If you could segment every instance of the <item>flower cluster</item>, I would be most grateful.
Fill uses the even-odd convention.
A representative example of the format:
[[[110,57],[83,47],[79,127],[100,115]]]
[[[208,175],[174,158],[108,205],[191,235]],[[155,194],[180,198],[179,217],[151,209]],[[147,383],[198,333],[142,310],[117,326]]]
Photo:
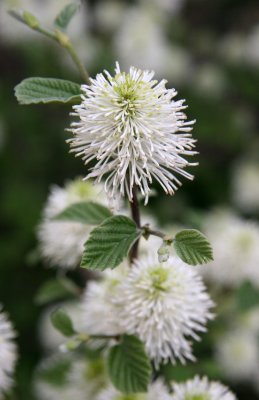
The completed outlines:
[[[171,398],[170,394],[169,394],[168,390],[162,380],[158,380],[149,385],[148,391],[147,393],[131,394],[130,397],[126,394],[124,395],[119,392],[113,387],[111,386],[106,388],[102,391],[99,394],[96,399],[97,400],[170,400]]]
[[[125,272],[114,270],[111,274],[107,274],[105,279],[100,282],[91,283],[85,296],[83,305],[86,324],[85,328],[87,333],[96,334],[103,332],[110,334],[128,333],[137,335],[144,343],[148,354],[158,368],[160,363],[170,360],[175,363],[178,358],[184,364],[185,359],[194,360],[190,339],[199,340],[198,333],[206,330],[205,326],[207,321],[213,318],[213,314],[209,310],[214,306],[199,275],[192,269],[177,258],[172,257],[165,263],[159,265],[156,255],[149,255],[134,263],[131,269]]]
[[[212,282],[223,286],[236,287],[240,285],[244,281],[248,280],[259,287],[259,271],[258,267],[259,249],[258,245],[259,239],[259,225],[254,221],[245,220],[229,212],[217,210],[207,216],[205,224],[204,230],[211,242],[214,252],[214,261],[209,264],[211,265],[200,267],[205,277]]]
[[[76,359],[66,356],[55,355],[44,360],[38,368],[34,385],[34,390],[38,400],[53,400],[60,398],[67,400],[75,399],[78,400],[92,400],[100,390],[108,384],[108,379],[104,369],[103,361],[98,359],[88,363],[85,359]],[[48,372],[55,369],[59,371],[59,379],[56,381],[48,378],[51,374]]]
[[[44,259],[48,261],[49,265],[66,269],[73,269],[78,265],[82,254],[85,242],[93,226],[86,225],[78,222],[62,221],[56,221],[52,218],[74,203],[85,201],[95,201],[107,205],[107,200],[102,185],[93,185],[90,181],[86,182],[82,182],[80,178],[75,180],[67,183],[64,188],[57,186],[53,186],[43,213],[43,219],[38,228],[38,235],[40,251]]]
[[[195,378],[184,383],[177,384],[177,383],[173,384],[173,394],[171,398],[173,400],[232,400],[236,400],[235,395],[224,385],[218,382],[209,382],[207,377],[199,378],[201,377],[197,376]]]
[[[133,196],[132,190],[135,185],[139,188],[147,203],[150,190],[150,185],[154,179],[158,181],[166,193],[172,195],[180,184],[177,174],[190,179],[194,178],[184,169],[190,164],[183,156],[196,154],[193,150],[195,142],[190,133],[193,122],[187,122],[186,117],[182,110],[185,108],[183,100],[173,101],[177,93],[174,89],[165,89],[166,80],[159,82],[153,79],[154,73],[149,71],[142,71],[132,67],[128,74],[121,72],[117,62],[114,78],[106,70],[104,75],[99,73],[95,79],[91,79],[91,85],[82,85],[82,104],[74,106],[74,114],[80,120],[72,123],[71,128],[75,138],[69,140],[72,150],[77,156],[81,156],[86,164],[95,159],[98,161],[86,178],[95,178],[98,183],[105,177],[105,189],[110,198],[115,198],[118,189],[122,196],[127,196],[131,201]]]

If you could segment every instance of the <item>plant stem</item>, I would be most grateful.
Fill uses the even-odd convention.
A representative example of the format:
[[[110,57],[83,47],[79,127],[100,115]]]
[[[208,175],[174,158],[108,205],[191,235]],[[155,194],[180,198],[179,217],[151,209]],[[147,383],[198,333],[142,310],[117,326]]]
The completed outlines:
[[[52,40],[58,43],[59,45],[67,50],[79,71],[82,78],[87,84],[91,84],[88,73],[83,64],[79,58],[69,38],[66,34],[61,31],[57,29],[54,31],[46,29],[41,26],[39,21],[33,16],[29,16],[33,20],[27,19],[21,14],[15,10],[10,10],[9,14],[32,29],[38,32]]]
[[[150,226],[146,225],[141,228],[144,230],[143,236],[148,238],[149,235],[151,235],[159,237],[164,241],[169,242],[173,242],[173,238],[170,236],[158,230],[154,230],[148,227]]]
[[[138,228],[140,228],[140,214],[139,205],[137,197],[137,189],[135,184],[132,190],[133,195],[132,197],[132,201],[130,201],[130,205],[132,218],[135,222]],[[139,238],[134,244],[130,252],[130,256],[129,257],[131,265],[133,261],[138,258],[138,252],[139,242]]]
[[[84,66],[78,57],[75,51],[70,41],[70,43],[66,48],[70,55],[72,59],[76,65],[82,77],[86,83],[90,85],[91,84],[88,73]]]

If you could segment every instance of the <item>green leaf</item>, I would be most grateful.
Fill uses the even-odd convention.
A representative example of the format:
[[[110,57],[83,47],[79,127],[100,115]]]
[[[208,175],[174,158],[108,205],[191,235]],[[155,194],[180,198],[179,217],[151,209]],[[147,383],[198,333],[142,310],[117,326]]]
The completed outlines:
[[[177,233],[173,241],[173,244],[177,254],[182,260],[188,264],[193,265],[201,264],[206,263],[213,260],[213,254],[211,246],[206,237],[200,232],[197,230],[191,229],[189,230],[183,230]]]
[[[125,393],[146,392],[151,378],[151,364],[145,352],[143,343],[135,336],[128,335],[124,335],[121,342],[117,345],[111,348],[108,357],[108,370],[111,381],[117,389]]]
[[[242,284],[238,289],[236,293],[236,297],[237,305],[238,309],[243,312],[251,309],[259,305],[259,292],[252,284],[252,283],[247,281]]]
[[[60,79],[50,78],[45,78],[35,77],[33,78],[28,78],[24,80],[19,84],[15,88],[15,95],[19,103],[25,105],[31,104],[46,103],[56,102],[61,103],[77,103],[81,101],[80,94],[80,85],[76,83],[69,81]]]
[[[64,8],[58,15],[55,20],[55,24],[57,28],[64,29],[62,30],[66,29],[73,16],[74,16],[79,9],[80,7],[80,3],[75,2],[67,5]]]
[[[142,232],[130,218],[120,215],[114,216],[107,219],[99,226],[92,231],[89,238],[86,242],[84,251],[81,263],[81,267],[95,270],[96,269],[103,270],[107,268],[114,268],[120,264],[124,257],[126,257],[130,249],[137,239],[141,236]]]
[[[111,211],[107,208],[100,204],[92,202],[78,202],[80,203],[75,203],[70,206],[53,218],[56,220],[61,220],[79,222],[85,224],[94,225],[98,225],[106,219],[112,216]]]
[[[61,282],[55,279],[52,279],[43,284],[38,291],[35,298],[35,302],[39,305],[43,305],[49,303],[49,302],[58,300],[71,296],[71,292],[68,291]]]
[[[75,335],[76,333],[73,327],[73,324],[69,316],[60,308],[51,313],[51,320],[54,327],[61,333],[65,336],[69,337]]]
[[[36,374],[37,378],[43,381],[48,383],[50,386],[57,387],[57,388],[66,384],[68,376],[70,372],[71,368],[71,359],[69,359],[61,357],[62,358],[53,358],[50,360],[48,360],[52,362],[47,362],[42,365],[41,364],[37,371],[36,369]]]

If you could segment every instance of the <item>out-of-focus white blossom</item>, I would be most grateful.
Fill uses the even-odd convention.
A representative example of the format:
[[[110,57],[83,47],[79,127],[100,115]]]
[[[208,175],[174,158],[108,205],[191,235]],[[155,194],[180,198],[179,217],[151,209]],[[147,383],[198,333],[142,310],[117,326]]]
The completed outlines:
[[[43,213],[43,219],[38,228],[38,235],[40,251],[43,257],[52,266],[68,269],[73,269],[78,265],[84,248],[84,244],[93,226],[80,223],[67,221],[55,221],[51,219],[69,206],[75,203],[85,201],[95,201],[107,205],[107,199],[101,185],[93,185],[90,181],[86,182],[82,182],[79,178],[66,184],[64,188],[53,185]]]
[[[259,362],[259,355],[258,338],[253,332],[243,328],[243,326],[236,327],[220,337],[216,345],[216,359],[225,376],[236,381],[251,380],[258,368]]]
[[[245,49],[245,56],[248,63],[253,66],[258,67],[259,65],[259,24],[256,24],[252,29],[247,38]]]
[[[245,42],[245,38],[242,34],[233,32],[229,34],[222,38],[221,42],[219,44],[219,52],[224,60],[226,60],[232,63],[235,63],[244,62],[244,54]]]
[[[175,383],[173,385],[173,393],[171,397],[172,400],[237,400],[235,395],[224,385],[219,382],[212,381],[210,382],[207,377],[203,377],[195,376],[195,378],[179,384]]]
[[[242,161],[237,164],[233,172],[232,191],[233,189],[232,197],[234,202],[239,208],[245,212],[259,212],[259,163],[252,161],[246,160],[248,161]]]
[[[251,28],[250,32],[246,34],[242,34],[235,32],[231,33],[224,37],[219,47],[219,51],[224,59],[233,63],[245,65],[244,64],[254,67],[258,67],[259,63],[259,23]]]
[[[243,282],[247,280],[251,281],[254,285],[259,286],[259,271],[258,267],[259,251],[258,242],[259,244],[259,225],[254,221],[250,221],[244,220],[229,212],[217,210],[207,216],[204,229],[203,230],[210,241],[214,252],[214,261],[205,266],[199,267],[206,278],[211,281],[220,285],[234,287],[238,286]]]
[[[165,76],[177,86],[182,83],[186,83],[191,77],[193,70],[192,60],[188,52],[182,47],[174,43],[170,43],[165,34],[163,16],[156,7],[145,4],[137,7],[132,7],[126,11],[119,28],[114,39],[114,45],[115,53],[120,61],[123,68],[128,69],[132,64],[141,69],[153,69],[159,77]],[[168,18],[169,13],[165,14]],[[146,3],[146,0],[142,2]]]
[[[12,376],[14,371],[15,365],[17,358],[17,350],[15,342],[14,344],[14,339],[16,335],[14,331],[13,327],[6,314],[2,311],[2,307],[0,304],[0,399],[2,400],[5,392],[9,390],[13,383]]]
[[[222,95],[222,94],[226,88],[226,80],[223,72],[219,66],[209,63],[205,63],[196,68],[194,76],[193,83],[196,89],[202,94],[216,97]]]
[[[80,118],[79,122],[72,123],[71,130],[75,137],[69,141],[73,152],[82,157],[86,165],[95,158],[97,162],[85,179],[95,178],[98,183],[105,177],[105,190],[110,198],[116,197],[118,190],[121,196],[127,196],[131,202],[133,196],[132,191],[135,184],[139,188],[147,203],[153,179],[159,182],[166,193],[172,195],[180,184],[177,174],[181,175],[189,179],[194,177],[184,170],[188,166],[197,164],[189,163],[183,156],[197,154],[194,150],[195,142],[190,133],[194,121],[188,122],[185,115],[182,111],[185,107],[182,100],[174,101],[176,94],[175,89],[166,89],[164,79],[160,83],[153,79],[154,73],[149,71],[141,71],[131,66],[129,73],[121,72],[117,62],[114,78],[107,72],[97,75],[96,79],[91,79],[91,85],[82,85],[82,103],[74,107],[74,115]]]
[[[159,76],[164,76],[167,69],[168,53],[170,48],[163,31],[159,18],[152,8],[137,6],[139,7],[133,7],[127,10],[114,39],[114,45],[115,51],[123,69],[127,69],[132,65],[142,69],[154,69]]]
[[[181,9],[185,2],[185,0],[141,0],[142,4],[147,6],[151,6],[155,8],[160,9],[164,12],[169,13],[170,16],[177,14]]]
[[[38,400],[54,400],[58,399],[67,400],[92,400],[100,390],[108,384],[108,380],[103,361],[98,359],[91,361],[71,359],[70,361],[68,357],[57,356],[57,355],[44,360],[40,366],[34,384],[34,390]],[[55,369],[59,368],[58,380],[55,376]]]
[[[53,327],[51,320],[51,313],[58,308],[62,308],[70,317],[73,323],[73,325],[76,331],[79,332],[83,331],[82,322],[82,316],[81,303],[78,301],[73,301],[69,302],[58,303],[46,309],[41,316],[38,327],[38,332],[40,340],[43,346],[48,352],[57,351],[62,344],[66,342],[66,338],[59,331]]]
[[[161,380],[157,380],[149,386],[147,393],[142,393],[130,394],[130,399],[128,395],[124,394],[117,391],[114,387],[110,386],[100,392],[96,399],[97,400],[170,400],[171,397],[167,389]]]
[[[214,316],[210,311],[213,304],[200,277],[195,270],[183,263],[180,259],[172,257],[165,263],[159,265],[156,254],[141,258],[133,264],[128,274],[117,287],[112,299],[118,310],[118,317],[125,332],[137,335],[144,343],[148,354],[157,367],[162,362],[170,360],[175,363],[177,359],[184,363],[186,359],[191,360],[195,359],[192,353],[191,340],[199,340],[198,333],[206,331],[205,323]]]
[[[123,266],[111,271],[107,269],[103,274],[104,279],[100,281],[90,281],[88,284],[83,297],[81,306],[82,310],[82,323],[83,329],[87,334],[94,335],[117,335],[125,332],[121,325],[117,309],[113,302],[114,293],[116,292],[118,285],[126,273]]]
[[[120,25],[124,14],[128,12],[128,9],[125,4],[119,0],[103,0],[97,2],[95,6],[95,13],[96,19],[99,29],[110,32],[112,32],[117,29]]]

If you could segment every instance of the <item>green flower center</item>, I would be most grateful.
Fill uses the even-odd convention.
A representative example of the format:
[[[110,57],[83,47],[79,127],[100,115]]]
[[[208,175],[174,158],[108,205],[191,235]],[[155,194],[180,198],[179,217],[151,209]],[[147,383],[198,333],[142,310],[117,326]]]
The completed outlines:
[[[150,272],[150,274],[152,281],[152,287],[157,290],[160,291],[167,291],[168,289],[168,271],[163,268],[160,267],[162,266],[158,266],[157,268]]]
[[[145,400],[146,398],[146,396],[142,394],[120,394],[113,400]]]
[[[202,393],[204,394],[187,394],[184,399],[185,400],[210,400],[210,396],[206,393]]]
[[[83,199],[86,198],[86,199],[90,197],[93,193],[93,187],[91,183],[89,182],[85,182],[80,179],[79,179],[74,182],[70,183],[68,187],[68,191],[72,194],[78,195],[79,197]]]
[[[236,238],[236,242],[238,247],[243,251],[249,251],[253,243],[252,239],[249,233],[240,233]]]
[[[99,360],[92,361],[89,366],[87,366],[85,373],[86,379],[89,380],[97,378],[103,375],[105,371],[105,367],[103,361],[98,359]]]

